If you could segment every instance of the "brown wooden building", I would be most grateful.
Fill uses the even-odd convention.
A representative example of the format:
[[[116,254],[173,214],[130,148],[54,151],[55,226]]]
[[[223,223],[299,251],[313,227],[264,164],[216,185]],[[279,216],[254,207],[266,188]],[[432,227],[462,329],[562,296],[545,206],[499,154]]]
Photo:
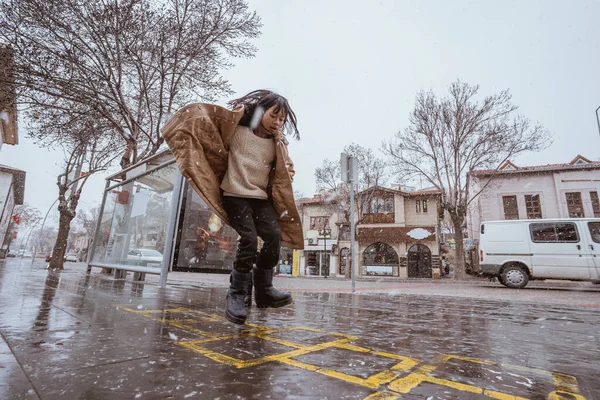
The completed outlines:
[[[361,193],[357,211],[356,258],[358,262],[357,276],[388,276],[402,279],[411,278],[431,278],[433,268],[439,267],[439,190],[408,191],[379,187],[375,187]],[[350,266],[350,251],[351,247],[349,226],[344,215],[344,205],[340,205],[338,201],[327,196],[317,196],[311,199],[303,199],[298,202],[306,237],[305,250],[301,253],[299,271],[301,275],[320,275],[343,276],[346,268]],[[323,236],[324,230],[331,230],[329,237]]]

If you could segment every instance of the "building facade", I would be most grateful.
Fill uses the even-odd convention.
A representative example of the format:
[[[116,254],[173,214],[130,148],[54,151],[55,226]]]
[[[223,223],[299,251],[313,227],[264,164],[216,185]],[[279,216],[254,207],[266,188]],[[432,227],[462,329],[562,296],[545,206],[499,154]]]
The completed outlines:
[[[598,197],[600,190],[600,163],[578,155],[568,163],[520,167],[509,161],[505,163],[496,170],[475,170],[470,175],[472,194],[482,192],[470,204],[467,226],[469,237],[479,240],[479,227],[481,222],[496,220],[519,219],[600,217],[600,205]]]
[[[432,278],[433,268],[439,268],[439,191],[435,190],[409,192],[381,187],[376,187],[363,192],[359,196],[355,218],[358,222],[355,241],[356,276],[383,276],[401,278]],[[345,276],[346,269],[351,267],[351,235],[344,209],[337,200],[318,195],[311,199],[299,199],[298,205],[305,234],[305,249],[300,253],[298,275]]]
[[[14,145],[18,144],[16,89],[14,81],[13,54],[11,49],[0,45],[0,152],[4,145]],[[5,165],[0,165],[0,258],[5,258],[15,233],[10,227],[12,221],[14,206],[23,204],[24,198],[25,172]]]
[[[6,47],[0,46],[0,151],[2,148],[3,144],[14,145],[18,144],[17,122],[16,89],[15,89],[13,73],[13,59],[11,49]]]
[[[13,231],[9,229],[13,215],[15,205],[22,205],[24,200],[25,171],[20,170],[6,166],[0,164],[0,258],[5,258],[14,235]]]

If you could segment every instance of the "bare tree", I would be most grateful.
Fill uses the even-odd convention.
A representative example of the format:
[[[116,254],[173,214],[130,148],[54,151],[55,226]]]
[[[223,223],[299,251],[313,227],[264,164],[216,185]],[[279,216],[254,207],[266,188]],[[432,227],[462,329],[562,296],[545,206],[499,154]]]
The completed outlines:
[[[69,107],[67,100],[56,101],[58,107],[48,108],[37,106],[38,118],[30,122],[29,126],[30,136],[37,140],[39,144],[46,146],[57,146],[63,149],[65,156],[61,171],[57,177],[59,222],[58,233],[50,264],[50,269],[63,269],[64,256],[66,252],[71,223],[75,216],[81,194],[86,183],[93,174],[104,171],[119,157],[119,151],[123,146],[118,139],[118,132],[104,119],[95,114],[84,106],[73,102]],[[73,113],[64,111],[69,108]]]
[[[354,143],[344,147],[344,153],[357,158],[358,166],[358,182],[356,183],[355,204],[358,211],[358,218],[357,225],[362,222],[363,215],[366,210],[362,210],[365,204],[370,204],[372,198],[375,192],[376,186],[385,186],[388,171],[385,161],[374,154],[373,150],[364,147]],[[320,167],[315,170],[315,175],[317,188],[322,191],[324,198],[324,204],[329,206],[332,212],[340,212],[344,217],[345,224],[350,221],[350,194],[349,187],[341,182],[341,176],[340,165],[339,161],[332,161],[326,158]],[[346,268],[346,278],[350,278],[351,268]]]
[[[15,224],[18,225],[18,232],[27,231],[41,219],[41,213],[39,209],[30,205],[26,202],[21,205],[15,206],[13,212],[13,220],[19,223]]]
[[[90,208],[81,208],[77,211],[76,220],[79,224],[85,233],[87,237],[89,242],[91,243],[95,232],[98,219],[101,211],[99,206],[94,206]]]
[[[13,214],[5,236],[3,239],[3,244],[10,248],[13,242],[13,235],[15,231],[21,237],[27,238],[35,226],[41,218],[41,214],[38,208],[33,207],[26,203],[25,204],[15,206],[13,210]],[[25,238],[20,242],[24,243]]]
[[[354,143],[344,147],[344,153],[357,158],[358,164],[358,181],[356,184],[356,205],[360,212],[359,219],[362,214],[362,206],[366,203],[365,196],[372,196],[372,191],[367,190],[379,186],[386,185],[387,172],[387,168],[384,160],[375,156],[374,151]],[[322,191],[325,196],[325,203],[330,204],[337,210],[343,213],[345,221],[349,221],[350,209],[350,193],[347,186],[342,184],[341,177],[340,165],[339,161],[335,161],[324,159],[320,168],[319,166],[315,171],[315,175],[317,188]],[[363,201],[358,201],[359,193],[366,191],[360,195]]]
[[[124,144],[120,163],[123,168],[159,150],[163,142],[159,129],[165,118],[177,109],[193,100],[209,100],[231,92],[230,85],[219,75],[222,69],[230,67],[229,57],[252,57],[257,49],[248,41],[260,35],[260,18],[249,10],[245,0],[101,0],[95,1],[63,0],[59,2],[43,0],[6,0],[0,3],[0,39],[14,49],[15,78],[20,103],[36,108],[25,112],[34,117],[40,108],[59,108],[76,115],[77,110],[66,109],[65,105],[78,104],[108,122]]]
[[[538,151],[550,144],[550,135],[540,124],[533,125],[529,120],[518,114],[508,90],[478,100],[479,87],[459,81],[450,84],[448,95],[438,98],[432,91],[420,92],[416,98],[414,111],[410,115],[408,128],[396,134],[395,139],[384,143],[383,148],[402,179],[422,177],[442,192],[442,206],[448,213],[453,225],[457,257],[455,279],[462,279],[465,275],[465,266],[462,229],[470,202],[479,194],[470,192],[469,172],[476,169],[496,168],[508,159],[527,151]]]

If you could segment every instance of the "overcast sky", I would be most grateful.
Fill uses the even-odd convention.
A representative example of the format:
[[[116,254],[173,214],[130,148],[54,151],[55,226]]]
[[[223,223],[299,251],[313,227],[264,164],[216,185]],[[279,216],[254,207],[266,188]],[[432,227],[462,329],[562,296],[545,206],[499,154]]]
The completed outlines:
[[[594,112],[600,104],[600,1],[569,1],[444,1],[285,0],[250,0],[250,7],[257,11],[263,22],[262,36],[255,43],[259,50],[254,59],[235,61],[236,66],[224,74],[238,95],[260,88],[274,89],[288,98],[298,117],[302,141],[290,143],[290,152],[296,164],[295,189],[309,195],[315,192],[314,171],[324,158],[337,159],[343,147],[353,142],[379,150],[382,141],[405,128],[418,91],[431,89],[441,95],[456,78],[481,86],[480,94],[487,95],[509,88],[520,113],[543,124],[554,136],[554,143],[546,151],[526,155],[516,160],[517,165],[527,165],[568,162],[578,153],[595,160],[600,159],[600,138]],[[21,122],[20,145],[2,147],[0,162],[27,171],[25,201],[45,212],[58,195],[55,181],[62,154],[37,147],[26,137],[25,124]],[[101,201],[104,177],[94,177],[83,192],[82,205],[89,206]]]

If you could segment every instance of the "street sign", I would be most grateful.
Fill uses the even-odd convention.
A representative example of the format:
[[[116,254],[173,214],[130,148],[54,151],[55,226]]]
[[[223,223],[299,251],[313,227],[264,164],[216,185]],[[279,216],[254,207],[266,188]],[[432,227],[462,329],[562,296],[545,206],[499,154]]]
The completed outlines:
[[[346,183],[350,183],[352,180],[356,185],[358,178],[358,165],[356,157],[350,156],[344,153],[341,153],[340,164],[341,178],[342,182]]]

